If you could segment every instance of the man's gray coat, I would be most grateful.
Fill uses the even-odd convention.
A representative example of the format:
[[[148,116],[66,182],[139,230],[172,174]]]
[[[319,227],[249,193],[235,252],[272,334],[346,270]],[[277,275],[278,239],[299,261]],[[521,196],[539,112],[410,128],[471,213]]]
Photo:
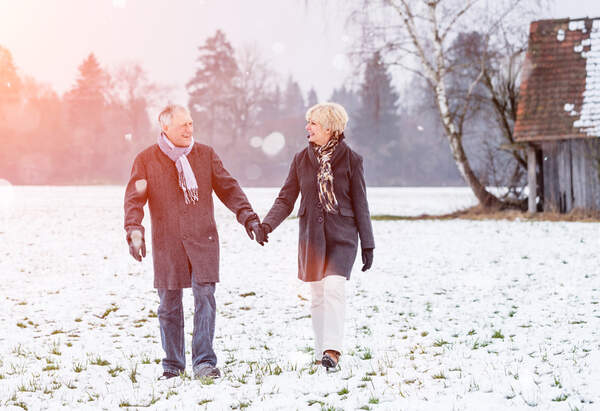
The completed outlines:
[[[195,282],[219,282],[219,240],[214,217],[213,190],[224,204],[235,213],[238,221],[243,224],[251,217],[256,215],[237,181],[227,172],[218,156],[212,148],[196,142],[187,157],[198,184],[198,202],[186,205],[183,193],[178,182],[178,176],[175,164],[160,149],[156,143],[137,155],[133,165],[130,179],[126,189],[124,205],[125,213],[125,229],[129,234],[133,229],[145,230],[141,224],[144,214],[143,207],[148,201],[152,230],[152,250],[154,269],[154,288],[178,289],[191,287],[192,274]]]
[[[362,158],[356,153],[342,140],[335,149],[331,162],[334,179],[334,191],[339,207],[339,214],[331,214],[324,211],[318,197],[317,175],[319,167],[315,152],[310,145],[294,157],[286,180],[273,206],[263,221],[274,230],[293,210],[297,197],[301,192],[301,200],[298,214],[299,220],[298,277],[304,281],[317,281],[322,279],[325,273],[345,276],[348,280],[356,257],[359,235],[362,249],[375,247],[367,200]]]

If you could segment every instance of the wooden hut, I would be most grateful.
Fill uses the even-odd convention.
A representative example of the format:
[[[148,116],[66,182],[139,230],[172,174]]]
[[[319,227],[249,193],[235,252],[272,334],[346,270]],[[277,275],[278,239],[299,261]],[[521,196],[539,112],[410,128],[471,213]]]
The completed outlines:
[[[600,210],[600,18],[542,20],[531,23],[528,49],[523,69],[517,117],[515,125],[515,141],[525,145],[528,151],[529,211],[534,212],[539,210],[565,212],[575,209]]]

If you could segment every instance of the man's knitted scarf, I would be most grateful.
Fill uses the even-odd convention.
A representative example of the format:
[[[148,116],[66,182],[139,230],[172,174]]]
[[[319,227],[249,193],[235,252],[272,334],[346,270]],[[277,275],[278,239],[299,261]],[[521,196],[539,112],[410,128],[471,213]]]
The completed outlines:
[[[158,138],[158,145],[162,152],[174,162],[178,173],[179,181],[179,185],[183,192],[186,205],[187,204],[193,204],[198,201],[198,187],[197,182],[188,160],[187,156],[191,151],[194,144],[193,139],[188,147],[176,147],[162,132]]]
[[[330,138],[330,139],[324,146],[314,146],[315,153],[319,163],[319,168],[317,176],[318,190],[319,200],[326,212],[333,214],[338,214],[338,203],[334,191],[334,179],[331,164],[331,160],[334,152],[339,142],[339,136],[335,135]]]

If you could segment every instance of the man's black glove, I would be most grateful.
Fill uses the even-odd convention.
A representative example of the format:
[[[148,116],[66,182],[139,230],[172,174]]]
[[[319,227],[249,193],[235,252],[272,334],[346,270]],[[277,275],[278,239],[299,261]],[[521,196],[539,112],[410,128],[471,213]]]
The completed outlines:
[[[142,257],[146,257],[146,249],[144,237],[143,233],[139,230],[134,229],[127,233],[127,237],[126,237],[129,247],[129,251],[133,258],[140,262],[142,261]]]
[[[250,239],[255,239],[262,246],[264,246],[264,243],[267,242],[263,231],[261,227],[260,220],[256,217],[250,217],[247,221],[246,219],[245,228],[247,233]]]
[[[363,263],[362,272],[364,272],[371,268],[373,261],[374,254],[373,249],[374,248],[365,248],[363,249],[362,250],[362,261]]]

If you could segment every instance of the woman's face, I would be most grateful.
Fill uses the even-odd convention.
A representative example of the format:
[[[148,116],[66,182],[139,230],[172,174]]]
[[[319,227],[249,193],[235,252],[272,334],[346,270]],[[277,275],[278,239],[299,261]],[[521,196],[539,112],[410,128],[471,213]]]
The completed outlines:
[[[324,129],[322,125],[314,120],[313,119],[309,119],[306,126],[306,130],[308,131],[309,135],[308,137],[309,141],[319,146],[325,145],[329,140],[331,136],[331,129]]]

